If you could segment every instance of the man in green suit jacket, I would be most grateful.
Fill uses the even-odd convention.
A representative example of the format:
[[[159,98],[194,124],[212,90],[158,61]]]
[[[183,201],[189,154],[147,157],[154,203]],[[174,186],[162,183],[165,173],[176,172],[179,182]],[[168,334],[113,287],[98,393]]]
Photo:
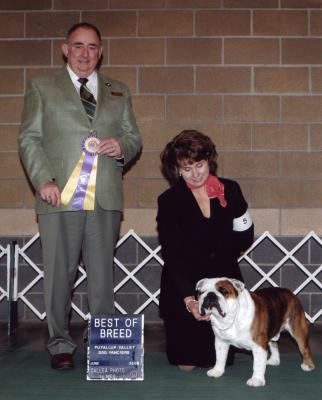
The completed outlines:
[[[129,90],[123,83],[100,75],[96,69],[102,55],[102,45],[100,31],[93,25],[84,22],[71,26],[62,50],[68,64],[55,75],[32,80],[26,93],[19,140],[21,158],[28,176],[36,192],[36,209],[43,252],[45,305],[49,332],[48,349],[51,355],[51,366],[57,369],[68,369],[73,367],[72,355],[76,346],[69,333],[68,321],[71,308],[71,293],[80,257],[84,262],[87,274],[88,302],[90,314],[110,314],[114,312],[113,277],[113,258],[119,231],[123,202],[122,170],[125,164],[137,155],[141,147],[141,140],[133,113]],[[86,111],[81,94],[82,90],[87,92],[87,102],[92,112]],[[84,201],[87,192],[91,202]],[[87,79],[80,82],[79,78]]]

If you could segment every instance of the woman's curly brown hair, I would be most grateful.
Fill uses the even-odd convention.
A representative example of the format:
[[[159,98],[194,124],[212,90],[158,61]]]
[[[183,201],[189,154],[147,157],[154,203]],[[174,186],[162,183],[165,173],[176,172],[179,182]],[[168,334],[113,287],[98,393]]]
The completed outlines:
[[[170,183],[172,185],[178,182],[179,178],[178,168],[179,169],[178,161],[187,160],[190,164],[203,160],[208,160],[211,175],[216,175],[217,171],[217,154],[215,145],[208,136],[196,130],[183,130],[170,142],[166,146],[160,155],[161,163],[161,171],[165,177]]]

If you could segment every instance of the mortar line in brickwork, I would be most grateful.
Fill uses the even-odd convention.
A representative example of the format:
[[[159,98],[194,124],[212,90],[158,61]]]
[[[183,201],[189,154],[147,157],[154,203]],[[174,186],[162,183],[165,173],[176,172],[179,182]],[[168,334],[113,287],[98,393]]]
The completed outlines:
[[[107,43],[107,58],[108,62],[107,66],[110,66],[110,56],[111,42],[110,38],[108,38],[106,39]]]
[[[225,42],[224,38],[221,38],[221,65],[225,65]],[[211,66],[211,64],[207,64],[210,66]]]
[[[25,12],[23,13],[24,17],[24,22],[23,33],[25,39],[26,37],[26,31],[27,25],[26,21],[27,17],[27,13]]]
[[[224,96],[222,95],[220,95],[220,99],[221,113],[221,119],[220,117],[217,121],[221,124],[224,124],[225,123],[224,120]]]
[[[312,65],[311,65],[308,70],[309,70],[309,93],[312,94]]]
[[[309,39],[307,40],[316,39],[322,39],[322,35],[311,36],[298,34],[296,35],[285,35],[281,34],[269,35],[265,35],[261,34],[263,35],[253,35],[255,36],[247,35],[228,35],[222,36],[224,35],[217,35],[219,36],[211,35],[213,36],[207,35],[197,36],[198,38],[202,37],[203,38],[218,38],[222,37],[226,39],[243,39],[247,40],[258,39],[264,39],[268,40],[277,39],[284,39],[288,40],[299,39]],[[189,38],[189,36],[186,37]]]
[[[25,68],[27,67],[23,68],[23,93],[26,93],[27,87],[27,68]]]
[[[312,130],[312,124],[308,124],[307,129],[307,151],[309,152],[313,150],[312,148],[312,144],[311,137],[312,133],[311,128]]]
[[[136,71],[136,92],[137,94],[141,93],[139,91],[140,84],[139,79],[139,68],[137,65],[135,69]]]
[[[193,94],[197,94],[196,87],[196,71],[197,67],[195,66],[193,66]]]
[[[195,37],[196,37],[196,12],[195,8],[192,12],[192,36]]]
[[[254,134],[254,125],[255,124],[251,123],[250,128],[250,151],[251,151],[255,150],[253,149],[254,137],[253,138]]]
[[[139,37],[139,12],[140,11],[136,10],[136,37]]]
[[[22,93],[18,93],[20,94],[0,94],[0,98],[19,98],[23,97],[24,94]]]
[[[322,67],[322,63],[306,64],[291,64],[283,63],[285,64],[273,63],[211,63],[205,63],[203,64],[103,64],[102,67],[128,68],[132,67],[145,68],[182,68],[203,67],[207,68],[212,67],[212,68],[231,67],[252,67],[252,66],[257,68],[261,67],[270,68],[278,67],[297,68],[304,67],[308,68],[309,66],[318,67]],[[31,65],[27,68],[34,68],[55,67],[60,67],[62,64],[48,65]],[[6,65],[4,66],[0,66],[0,69],[13,68],[22,68],[15,65],[10,66]]]
[[[254,11],[252,10],[250,10],[250,36],[253,37],[254,31]]]
[[[6,126],[6,125],[13,126],[18,126],[18,127],[20,126],[20,122],[0,122],[0,126],[3,126],[1,125]]]
[[[50,49],[50,64],[53,65],[54,63],[54,40],[51,40]]]
[[[278,175],[279,177],[283,176],[283,172],[282,157],[282,152],[280,149],[278,152]]]

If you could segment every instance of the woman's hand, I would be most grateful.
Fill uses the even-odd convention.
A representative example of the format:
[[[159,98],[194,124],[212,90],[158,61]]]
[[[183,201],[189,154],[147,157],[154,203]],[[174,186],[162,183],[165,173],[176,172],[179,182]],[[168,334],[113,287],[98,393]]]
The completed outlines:
[[[209,321],[210,319],[211,318],[207,315],[202,316],[199,312],[199,305],[198,301],[193,298],[195,297],[186,297],[184,300],[186,307],[187,311],[191,313],[197,321]]]

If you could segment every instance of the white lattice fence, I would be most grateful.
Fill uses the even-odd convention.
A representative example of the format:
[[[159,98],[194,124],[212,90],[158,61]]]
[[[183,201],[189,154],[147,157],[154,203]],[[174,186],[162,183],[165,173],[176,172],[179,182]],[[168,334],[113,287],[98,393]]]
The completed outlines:
[[[308,233],[293,249],[288,250],[275,238],[269,232],[265,232],[256,240],[250,249],[239,259],[240,263],[248,265],[259,279],[251,286],[251,291],[263,286],[280,286],[275,277],[289,263],[300,272],[304,279],[292,290],[296,295],[302,294],[309,284],[313,287],[313,292],[322,297],[322,283],[318,275],[322,276],[322,265],[314,264],[310,269],[300,261],[298,255],[299,251],[313,241],[322,249],[322,240],[313,232]],[[154,290],[150,288],[138,278],[139,273],[149,272],[145,269],[151,268],[151,262],[163,266],[163,261],[159,254],[162,246],[153,249],[131,229],[117,242],[117,248],[126,246],[128,239],[134,240],[145,252],[146,256],[131,269],[115,256],[115,269],[121,271],[124,275],[114,288],[114,293],[117,294],[130,282],[136,286],[139,292],[143,294],[147,299],[134,310],[128,311],[116,301],[115,306],[120,313],[143,313],[153,302],[157,307],[160,289]],[[23,246],[16,245],[14,258],[15,276],[13,292],[15,300],[21,301],[42,321],[46,316],[45,312],[41,310],[27,298],[32,288],[42,282],[43,276],[43,270],[27,255],[28,251],[39,239],[38,233]],[[261,265],[255,262],[253,255],[255,251],[267,241],[281,254],[281,259],[267,270],[267,265]],[[23,261],[30,268],[34,276],[24,287],[19,287],[19,270]],[[322,307],[310,313],[306,312],[307,319],[313,324],[322,314]],[[76,290],[86,279],[86,271],[79,265],[79,274],[74,286]],[[88,314],[73,302],[72,307],[79,316],[84,319],[88,319]],[[9,281],[7,278],[7,288],[0,284],[0,302],[8,297],[8,287]],[[7,270],[9,267],[8,248],[0,247],[0,260],[7,256]]]
[[[5,299],[8,299],[9,295],[7,288],[9,287],[9,278],[10,258],[9,253],[10,255],[9,248],[9,244],[5,247],[4,247],[0,245],[0,261],[4,261],[3,265],[4,267],[3,274],[0,276],[3,276],[3,279],[1,279],[0,284],[0,302]]]
[[[271,286],[276,287],[280,286],[273,280],[272,276],[279,270],[289,261],[304,274],[305,278],[293,291],[294,294],[299,295],[312,281],[316,286],[317,290],[322,297],[322,285],[321,281],[318,277],[322,270],[322,264],[318,265],[314,271],[312,272],[297,259],[295,255],[304,245],[309,243],[310,240],[314,240],[322,248],[322,240],[312,231],[305,236],[293,249],[288,250],[268,232],[264,232],[253,244],[251,248],[238,260],[241,261],[245,261],[262,277],[249,289],[253,291],[267,283]],[[252,253],[264,240],[268,240],[284,254],[280,261],[273,266],[268,272],[266,272],[254,262],[250,256]],[[314,315],[310,315],[306,312],[307,319],[312,323],[316,321],[322,314],[322,307]]]

